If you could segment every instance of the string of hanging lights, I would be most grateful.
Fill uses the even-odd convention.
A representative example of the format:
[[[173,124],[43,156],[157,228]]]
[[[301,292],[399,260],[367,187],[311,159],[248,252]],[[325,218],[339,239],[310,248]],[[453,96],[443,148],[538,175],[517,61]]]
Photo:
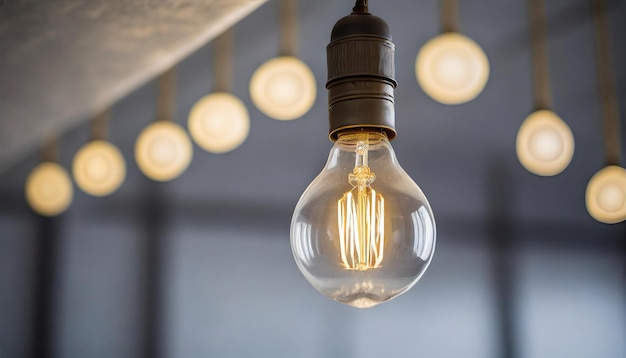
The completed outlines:
[[[387,194],[389,177],[373,174],[404,172],[393,165],[378,167],[372,163],[372,158],[396,158],[389,143],[395,136],[393,97],[395,82],[393,71],[393,48],[386,23],[364,36],[354,29],[362,25],[368,30],[376,17],[369,13],[368,2],[358,0],[352,14],[337,23],[328,49],[329,137],[335,144],[331,153],[340,153],[351,173],[335,172],[336,163],[330,161],[319,176],[304,193],[294,214],[291,235],[296,261],[301,259],[304,222],[300,219],[311,205],[328,208],[315,217],[326,217],[325,225],[337,223],[324,232],[334,232],[343,244],[318,253],[321,258],[339,254],[341,266],[333,269],[350,271],[349,290],[336,290],[315,272],[302,260],[299,265],[305,276],[321,292],[339,301],[358,307],[367,307],[394,297],[408,289],[424,273],[434,249],[435,225],[427,200],[410,178],[406,178],[405,194],[414,199],[412,207],[393,208],[395,192]],[[471,101],[483,91],[489,77],[489,60],[477,43],[458,32],[457,0],[441,0],[442,33],[423,45],[416,57],[415,69],[418,82],[427,95],[444,104],[455,105]],[[542,0],[529,0],[535,111],[528,116],[520,128],[517,139],[517,153],[522,166],[541,176],[556,175],[567,167],[573,155],[574,145],[572,132],[567,125],[552,109],[547,56],[545,17]],[[621,166],[619,122],[603,0],[592,0],[599,84],[606,149],[606,166],[590,179],[586,193],[586,205],[590,215],[602,223],[616,223],[626,220],[626,170]],[[250,81],[250,97],[260,111],[272,119],[289,120],[301,117],[309,111],[316,98],[315,78],[306,64],[297,58],[297,0],[280,0],[281,38],[280,56],[265,63],[256,70]],[[224,153],[234,150],[244,142],[250,130],[250,118],[243,102],[231,93],[232,33],[228,31],[214,41],[213,67],[214,92],[200,99],[191,109],[188,120],[189,134],[199,146],[211,153]],[[193,147],[186,130],[174,122],[175,94],[175,76],[173,68],[159,77],[157,119],[140,133],[135,144],[135,157],[138,168],[148,177],[157,181],[169,181],[181,175],[192,161]],[[109,113],[105,111],[92,119],[92,139],[75,153],[72,165],[73,178],[79,188],[90,195],[99,197],[113,194],[125,180],[126,162],[118,148],[105,139]],[[41,163],[31,171],[26,181],[25,194],[27,202],[36,213],[47,216],[59,215],[70,206],[73,196],[71,176],[57,162],[58,141],[54,140],[44,146]],[[384,238],[389,226],[383,227],[391,213],[406,220],[392,225],[400,231],[411,222],[423,230],[416,236],[407,235],[407,240],[422,240],[425,249],[414,257],[420,258],[419,269],[397,287],[377,280],[377,270],[395,249]],[[372,55],[380,56],[377,68],[358,61],[348,66],[345,58]],[[318,187],[326,185],[328,177],[343,184],[333,188],[335,195],[320,197]],[[385,294],[375,294],[354,276],[373,280]],[[374,217],[362,230],[354,226],[365,214]],[[361,55],[355,48],[366,52]]]

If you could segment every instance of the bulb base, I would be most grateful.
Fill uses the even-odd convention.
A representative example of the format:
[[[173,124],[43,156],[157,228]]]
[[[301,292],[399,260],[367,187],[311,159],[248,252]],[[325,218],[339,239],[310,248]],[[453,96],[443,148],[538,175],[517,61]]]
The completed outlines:
[[[330,43],[327,47],[328,81],[326,86],[328,90],[329,116],[329,139],[334,142],[341,131],[348,129],[363,128],[374,128],[384,130],[391,141],[396,136],[395,125],[394,90],[396,86],[394,61],[395,51],[388,25],[381,19],[366,12],[355,12],[337,21],[333,29]]]

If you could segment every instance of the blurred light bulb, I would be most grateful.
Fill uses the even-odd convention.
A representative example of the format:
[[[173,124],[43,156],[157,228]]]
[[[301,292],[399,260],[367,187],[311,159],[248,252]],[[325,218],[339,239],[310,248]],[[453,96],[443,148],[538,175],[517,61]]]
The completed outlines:
[[[416,59],[415,67],[417,80],[425,93],[438,102],[451,105],[460,104],[471,101],[483,91],[489,76],[489,64],[488,59],[481,47],[471,39],[459,33],[453,32],[447,32],[439,35],[428,41],[420,50]]]
[[[345,132],[340,134],[331,151],[325,167],[302,195],[295,209],[291,225],[291,244],[296,263],[311,285],[323,294],[339,302],[360,308],[367,308],[391,299],[403,293],[413,286],[426,270],[434,253],[436,230],[433,214],[426,198],[420,189],[400,166],[386,134],[374,130]]]
[[[78,186],[85,192],[94,196],[106,196],[117,190],[124,180],[126,173],[126,169],[124,157],[118,148],[109,142],[102,140],[94,140],[81,148],[76,154],[73,160],[73,176]]]
[[[316,97],[316,86],[315,77],[307,65],[297,58],[292,56],[282,56],[267,61],[256,70],[251,79],[250,86],[250,92],[252,100],[257,108],[267,116],[279,120],[291,120],[299,118],[308,112],[313,105]]]
[[[27,201],[32,209],[40,215],[49,216],[55,216],[60,214],[68,208],[73,198],[73,187],[69,176],[66,170],[58,164],[51,162],[46,162],[40,164],[32,170],[27,179],[25,189],[25,193]]]
[[[159,181],[169,181],[179,176],[188,166],[192,157],[192,145],[189,138],[184,130],[180,126],[173,122],[169,121],[159,121],[150,125],[143,130],[136,141],[135,148],[135,158],[140,169],[145,175],[154,180]]]
[[[191,135],[195,142],[204,149],[213,153],[224,153],[232,150],[240,146],[248,136],[250,124],[249,116],[245,105],[236,97],[228,93],[214,93],[199,100],[192,108],[189,116],[188,125]]]
[[[588,183],[586,191],[586,204],[589,214],[598,221],[609,224],[618,223],[626,220],[626,169],[613,165],[604,168],[595,174]]]
[[[574,151],[574,140],[572,132],[566,123],[556,114],[552,111],[548,110],[538,110],[529,115],[522,124],[518,132],[516,145],[517,155],[520,162],[527,170],[535,174],[543,176],[552,176],[560,173],[570,164]]]

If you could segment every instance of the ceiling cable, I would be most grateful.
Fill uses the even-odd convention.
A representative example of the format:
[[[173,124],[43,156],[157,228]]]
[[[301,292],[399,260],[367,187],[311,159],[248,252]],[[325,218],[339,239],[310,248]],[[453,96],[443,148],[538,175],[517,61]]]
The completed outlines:
[[[592,11],[595,39],[596,63],[602,115],[603,133],[605,144],[606,165],[620,165],[621,157],[620,127],[618,105],[615,88],[613,67],[612,67],[609,30],[604,0],[592,0]]]
[[[369,11],[368,8],[368,1],[366,0],[357,0],[353,9],[353,12],[356,13],[366,13]]]
[[[213,67],[214,87],[214,92],[230,92],[232,85],[232,38],[233,36],[232,29],[228,29],[218,37],[214,41],[212,50],[214,63]]]
[[[280,11],[279,15],[280,19],[280,36],[281,34],[280,53],[283,56],[296,56],[298,51],[298,33],[299,29],[297,11],[297,0],[280,0]]]
[[[41,152],[41,162],[57,162],[59,157],[59,139],[58,135],[50,135],[47,139],[42,147]]]
[[[552,109],[552,99],[550,82],[546,22],[544,0],[529,0],[530,38],[532,63],[534,99],[535,110]]]
[[[94,116],[91,122],[91,134],[92,140],[103,140],[107,139],[110,114],[110,110],[107,109],[102,111]]]
[[[175,67],[172,67],[159,76],[158,81],[157,115],[156,120],[174,120],[175,114],[175,84],[176,80]]]
[[[458,7],[457,0],[441,0],[440,4],[442,31],[443,33],[450,32],[458,32]]]

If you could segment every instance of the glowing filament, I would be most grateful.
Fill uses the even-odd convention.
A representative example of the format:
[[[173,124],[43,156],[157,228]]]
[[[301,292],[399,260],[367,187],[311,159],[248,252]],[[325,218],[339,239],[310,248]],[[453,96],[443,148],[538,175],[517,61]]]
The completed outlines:
[[[348,269],[361,271],[380,267],[383,260],[384,238],[384,198],[369,186],[375,179],[375,174],[371,172],[368,166],[368,154],[367,133],[357,142],[356,151],[356,161],[354,170],[349,176],[349,181],[353,189],[345,193],[338,203],[339,244],[341,255],[342,265]]]

